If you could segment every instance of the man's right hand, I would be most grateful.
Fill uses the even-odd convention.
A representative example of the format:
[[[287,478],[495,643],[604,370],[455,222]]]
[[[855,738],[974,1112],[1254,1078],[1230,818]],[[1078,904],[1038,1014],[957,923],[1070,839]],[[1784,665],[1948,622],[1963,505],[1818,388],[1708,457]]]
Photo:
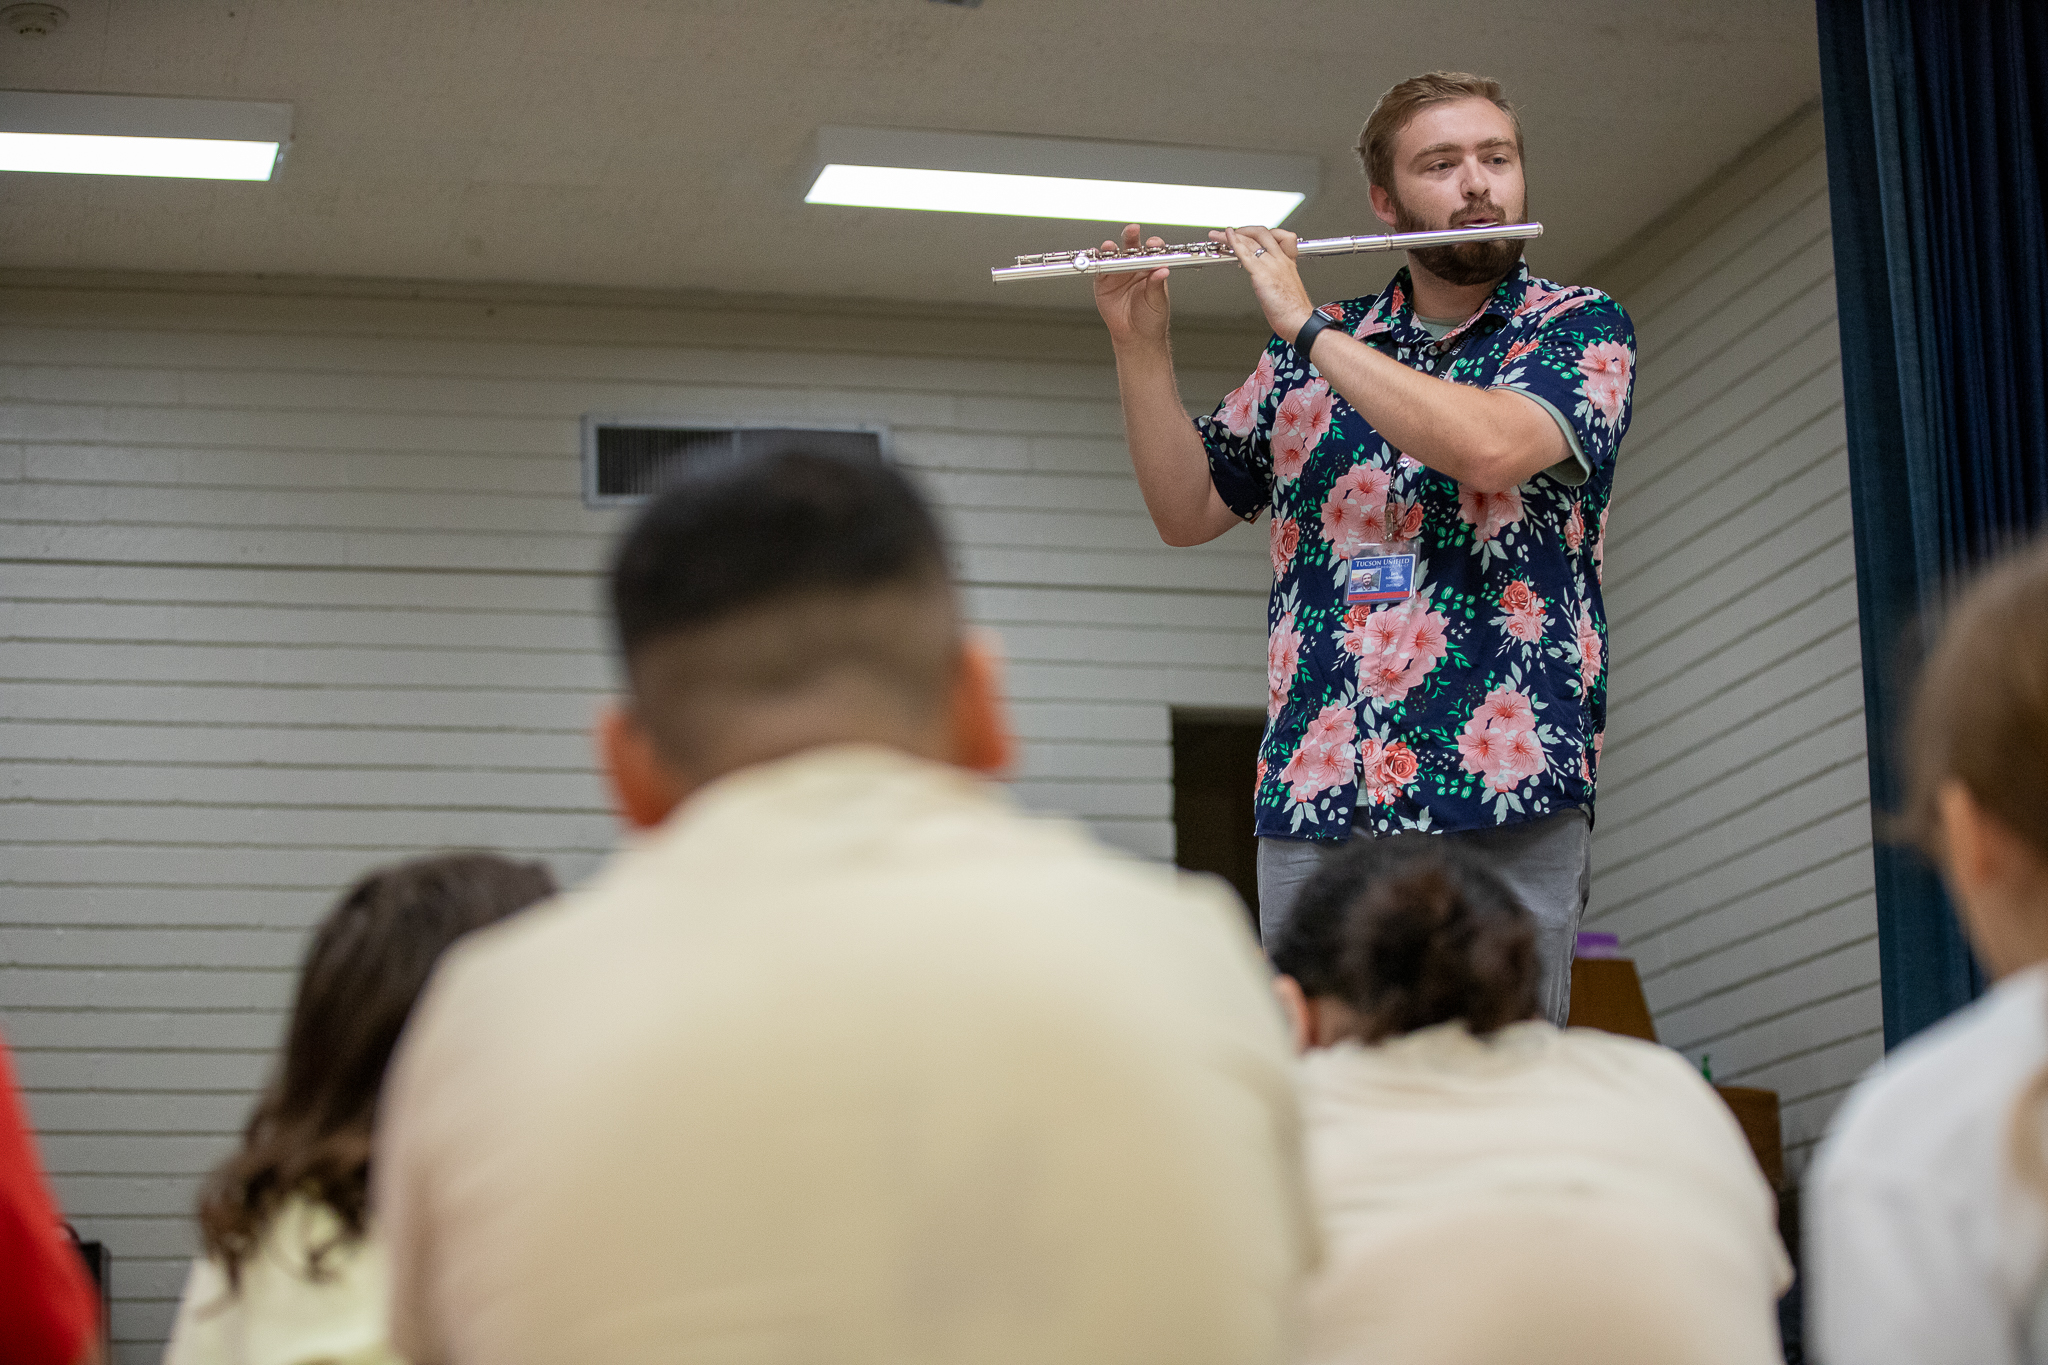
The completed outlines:
[[[1167,284],[1168,270],[1163,267],[1152,271],[1096,275],[1093,280],[1094,299],[1109,331],[1114,346],[1121,347],[1129,343],[1164,343],[1167,336],[1170,308]],[[1139,246],[1142,229],[1135,223],[1123,228],[1121,249],[1128,250]],[[1156,235],[1143,243],[1150,248],[1167,244]],[[1119,250],[1118,242],[1104,241],[1103,250]]]
[[[1127,439],[1140,489],[1155,526],[1166,544],[1184,546],[1206,543],[1237,524],[1238,519],[1214,489],[1206,448],[1178,394],[1167,338],[1170,311],[1166,268],[1098,276],[1093,280],[1095,300],[1113,341]],[[1141,228],[1133,223],[1122,231],[1122,249],[1136,248],[1141,240]],[[1161,247],[1163,240],[1154,236],[1144,245]],[[1104,242],[1105,248],[1118,249],[1115,242]]]

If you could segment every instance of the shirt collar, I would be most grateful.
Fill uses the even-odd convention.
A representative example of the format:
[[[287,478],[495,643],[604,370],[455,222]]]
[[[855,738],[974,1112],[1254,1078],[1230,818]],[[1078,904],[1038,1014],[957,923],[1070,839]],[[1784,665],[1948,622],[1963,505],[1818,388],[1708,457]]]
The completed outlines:
[[[819,852],[833,853],[850,844],[886,842],[915,820],[940,812],[984,808],[1003,800],[990,783],[960,768],[875,743],[831,743],[760,763],[721,776],[691,794],[662,825],[634,841],[662,860],[710,849],[725,857],[743,856],[734,850],[760,849],[763,830],[805,829],[800,848],[783,848],[775,855],[785,864],[802,861]]]
[[[1383,334],[1405,344],[1432,344],[1436,341],[1420,328],[1414,318],[1412,277],[1409,268],[1404,264],[1367,309],[1365,318],[1354,335],[1361,339]],[[1481,319],[1492,316],[1504,326],[1519,310],[1532,281],[1525,260],[1518,260],[1515,269],[1497,285],[1480,308],[1441,340],[1445,346],[1463,340]]]

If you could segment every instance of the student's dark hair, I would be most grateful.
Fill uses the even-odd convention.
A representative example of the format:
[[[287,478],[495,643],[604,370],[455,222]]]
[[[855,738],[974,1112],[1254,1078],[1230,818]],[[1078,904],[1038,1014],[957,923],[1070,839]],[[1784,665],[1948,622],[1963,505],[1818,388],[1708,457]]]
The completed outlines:
[[[1907,734],[1908,799],[1904,832],[1938,863],[1943,857],[1939,803],[1940,791],[1951,782],[1961,784],[1981,811],[2007,829],[2048,863],[2048,801],[2042,797],[2040,774],[2048,769],[2048,533],[1991,567],[1953,605],[1919,674]],[[2048,1098],[2048,1066],[2034,1074],[2011,1112],[2009,1142],[2019,1178],[2039,1196],[2048,1199],[2048,1158],[2044,1158],[2040,1117]]]
[[[1271,954],[1275,968],[1297,980],[1307,996],[1340,999],[1361,1017],[1361,1040],[1369,1043],[1458,1020],[1481,1037],[1536,1013],[1537,968],[1533,919],[1508,888],[1472,852],[1436,836],[1406,834],[1354,841],[1329,858],[1306,885]]]
[[[612,566],[610,589],[617,644],[629,663],[654,641],[781,599],[943,581],[947,573],[944,540],[930,509],[905,477],[884,460],[804,449],[799,443],[767,457],[722,458],[687,467],[647,506],[619,545]]]
[[[881,459],[794,447],[763,457],[717,459],[688,469],[647,507],[615,553],[610,586],[616,636],[639,718],[666,759],[688,768],[714,752],[734,722],[736,705],[799,692],[832,676],[863,678],[922,714],[939,708],[959,655],[960,629],[941,532],[931,511],[905,476]]]
[[[455,939],[552,895],[557,887],[545,864],[515,862],[490,853],[466,852],[423,858],[370,872],[347,892],[316,929],[303,964],[281,1056],[245,1128],[241,1147],[212,1173],[200,1193],[198,1214],[205,1250],[224,1266],[231,1288],[239,1289],[241,1270],[282,1205],[295,1194],[313,1198],[333,1210],[343,1230],[334,1244],[310,1249],[311,1271],[318,1278],[325,1254],[362,1236],[365,1226],[371,1138],[382,1079],[401,1031],[439,956]]]

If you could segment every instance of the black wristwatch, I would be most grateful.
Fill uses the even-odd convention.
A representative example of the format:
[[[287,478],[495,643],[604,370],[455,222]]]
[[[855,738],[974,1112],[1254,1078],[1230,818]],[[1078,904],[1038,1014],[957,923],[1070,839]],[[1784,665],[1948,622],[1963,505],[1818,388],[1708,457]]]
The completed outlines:
[[[1317,336],[1325,329],[1333,325],[1332,320],[1319,311],[1312,311],[1308,319],[1303,325],[1293,341],[1294,348],[1304,364],[1309,363],[1310,351]]]

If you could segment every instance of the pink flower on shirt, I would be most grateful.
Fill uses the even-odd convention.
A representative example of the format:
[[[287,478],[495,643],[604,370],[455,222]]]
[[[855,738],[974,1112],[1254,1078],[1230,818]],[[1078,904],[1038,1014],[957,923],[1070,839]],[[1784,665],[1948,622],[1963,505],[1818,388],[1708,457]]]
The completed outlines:
[[[1542,283],[1532,280],[1516,309],[1518,315],[1539,311],[1554,300],[1561,297],[1565,291],[1545,288]]]
[[[1496,770],[1503,761],[1504,747],[1507,731],[1497,732],[1475,722],[1469,722],[1457,739],[1463,770],[1484,777]]]
[[[1420,534],[1424,521],[1424,510],[1420,501],[1405,503],[1396,500],[1387,502],[1386,519],[1389,540],[1397,542],[1412,540]]]
[[[1269,636],[1268,668],[1269,699],[1268,706],[1269,719],[1276,716],[1289,695],[1300,660],[1301,636],[1295,625],[1295,614],[1291,610],[1283,615]]]
[[[1378,541],[1384,533],[1388,491],[1392,477],[1384,470],[1371,465],[1359,464],[1337,479],[1322,509],[1321,519],[1324,536],[1338,558],[1349,558],[1360,553],[1364,544]]]
[[[1522,519],[1524,509],[1519,489],[1513,488],[1497,493],[1480,492],[1460,483],[1459,488],[1460,513],[1462,520],[1475,527],[1474,544],[1481,544],[1492,539],[1501,529]]]
[[[1584,389],[1587,398],[1610,427],[1618,424],[1628,395],[1632,357],[1628,347],[1621,343],[1608,341],[1588,343],[1578,362],[1578,367],[1585,376]]]
[[[1500,597],[1500,603],[1506,614],[1504,628],[1514,638],[1530,643],[1540,642],[1548,622],[1545,599],[1536,594],[1533,588],[1527,581],[1518,579],[1507,585]]]
[[[1357,759],[1355,715],[1349,706],[1334,705],[1324,707],[1308,727],[1299,746],[1281,773],[1281,780],[1288,783],[1295,802],[1306,803],[1323,791],[1342,785],[1355,777]]]
[[[1486,698],[1474,712],[1473,719],[1483,723],[1489,728],[1508,731],[1531,730],[1535,725],[1533,705],[1524,693],[1512,689],[1496,689],[1489,692]]]
[[[1507,732],[1502,744],[1500,760],[1495,770],[1487,775],[1487,785],[1497,792],[1507,791],[1546,770],[1547,762],[1543,747],[1532,730]]]
[[[1581,604],[1576,625],[1576,639],[1580,654],[1580,679],[1583,696],[1590,697],[1601,673],[1603,646],[1601,637],[1591,618],[1589,605]]]
[[[1538,604],[1528,611],[1509,614],[1503,627],[1509,635],[1526,643],[1540,643],[1549,620],[1542,607],[1540,598]]]
[[[1255,425],[1257,412],[1275,387],[1275,361],[1273,353],[1269,351],[1262,356],[1253,374],[1224,400],[1221,411],[1222,424],[1233,434],[1241,437],[1249,434]]]
[[[1593,547],[1592,556],[1596,579],[1596,583],[1604,582],[1604,549],[1608,523],[1609,507],[1603,506],[1599,518],[1597,534]]]
[[[1275,418],[1271,442],[1274,476],[1277,483],[1288,483],[1299,476],[1310,454],[1328,430],[1331,422],[1332,399],[1327,381],[1319,378],[1288,393],[1280,402]]]
[[[1294,518],[1275,516],[1271,522],[1270,541],[1271,556],[1275,579],[1283,577],[1299,547],[1300,523]]]
[[[1413,782],[1419,770],[1419,762],[1415,754],[1403,741],[1395,740],[1383,744],[1376,738],[1368,737],[1361,742],[1359,753],[1360,780],[1368,803],[1376,805],[1390,804],[1400,797],[1404,789]]]
[[[1505,793],[1547,770],[1547,761],[1541,742],[1536,738],[1533,706],[1524,694],[1510,689],[1496,689],[1473,713],[1457,740],[1463,770],[1480,776],[1490,792]]]
[[[1579,550],[1585,539],[1585,526],[1580,503],[1575,499],[1563,528],[1563,538],[1569,551],[1575,553]]]
[[[1346,628],[1338,647],[1357,658],[1360,694],[1383,702],[1400,702],[1433,671],[1447,653],[1446,617],[1429,609],[1427,591],[1399,603],[1375,610],[1363,605],[1353,607],[1343,620]]]

